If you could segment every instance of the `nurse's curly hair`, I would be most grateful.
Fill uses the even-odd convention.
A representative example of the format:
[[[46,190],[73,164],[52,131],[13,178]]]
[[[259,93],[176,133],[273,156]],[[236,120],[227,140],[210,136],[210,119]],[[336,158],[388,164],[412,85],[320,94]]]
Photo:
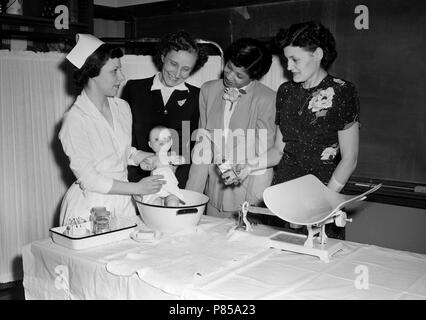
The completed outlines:
[[[109,59],[120,58],[123,56],[123,51],[119,48],[115,46],[108,44],[103,44],[88,57],[85,62],[81,68],[76,70],[74,74],[74,80],[76,85],[81,88],[84,88],[88,82],[90,77],[91,78],[95,77],[99,75],[102,68],[107,62]]]
[[[260,80],[269,70],[272,63],[272,54],[261,41],[251,38],[240,38],[231,44],[229,48],[226,51],[224,56],[226,64],[229,60],[237,67],[245,69],[250,79]]]
[[[191,53],[195,53],[197,57],[196,63],[190,73],[193,74],[204,66],[208,59],[208,53],[206,49],[196,43],[196,40],[191,37],[187,32],[181,30],[179,31],[170,33],[165,35],[160,41],[156,48],[156,53],[153,59],[156,66],[158,70],[162,70],[163,64],[162,57],[165,57],[169,52],[173,50],[178,51],[187,51]]]
[[[328,69],[337,57],[336,44],[335,39],[331,32],[319,22],[313,21],[306,22],[291,25],[288,29],[280,29],[274,39],[277,46],[282,49],[288,46],[291,46],[303,48],[308,51],[313,52],[319,47],[323,50],[323,57],[321,61],[321,66],[326,70]]]

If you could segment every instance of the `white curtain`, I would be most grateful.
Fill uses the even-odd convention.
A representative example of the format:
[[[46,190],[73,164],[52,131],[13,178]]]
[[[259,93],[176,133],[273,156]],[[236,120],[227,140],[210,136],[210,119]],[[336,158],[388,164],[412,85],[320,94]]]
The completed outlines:
[[[0,167],[1,176],[0,209],[0,241],[1,245],[0,268],[0,283],[21,278],[21,271],[19,254],[22,246],[28,242],[48,236],[48,231],[53,225],[57,208],[66,188],[63,181],[61,169],[56,160],[56,127],[65,111],[72,102],[72,97],[66,93],[66,76],[59,68],[63,55],[56,53],[42,53],[1,51],[0,56],[0,137],[1,144]]]
[[[49,237],[49,229],[58,225],[58,212],[62,198],[68,187],[75,180],[68,166],[68,162],[57,137],[64,112],[70,107],[75,97],[74,93],[69,92],[70,70],[64,62],[64,54],[56,53],[11,52],[6,50],[0,50],[0,139],[1,143],[0,168],[0,283],[22,279],[21,247],[32,241]],[[156,71],[150,56],[124,56],[122,59],[123,71],[128,79],[147,77],[153,75]],[[189,83],[199,86],[207,80],[215,79],[220,76],[221,61],[219,56],[211,56],[205,66],[189,79]],[[275,56],[271,70],[261,81],[275,90],[284,79],[278,60]]]

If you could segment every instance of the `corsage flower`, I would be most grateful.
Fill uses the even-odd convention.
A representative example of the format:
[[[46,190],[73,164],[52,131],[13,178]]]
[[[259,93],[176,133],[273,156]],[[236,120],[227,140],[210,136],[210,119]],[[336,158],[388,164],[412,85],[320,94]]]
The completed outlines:
[[[311,100],[310,100],[308,108],[312,110],[312,112],[316,113],[320,112],[322,114],[317,114],[317,118],[319,116],[324,116],[328,108],[332,107],[332,103],[333,97],[335,93],[333,88],[329,87],[328,89],[322,90],[316,92]],[[326,111],[325,112],[321,112],[322,111]]]
[[[242,89],[232,88],[228,88],[228,87],[224,89],[223,99],[225,100],[229,100],[232,103],[238,100],[239,97],[241,97],[241,95],[246,93],[246,91]]]
[[[335,145],[333,145],[324,149],[321,155],[321,160],[332,160],[336,157],[338,149],[339,148]]]

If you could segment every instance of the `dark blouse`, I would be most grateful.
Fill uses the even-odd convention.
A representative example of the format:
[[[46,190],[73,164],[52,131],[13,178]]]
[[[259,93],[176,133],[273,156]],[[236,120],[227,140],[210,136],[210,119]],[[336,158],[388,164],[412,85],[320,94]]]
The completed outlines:
[[[338,131],[343,130],[359,120],[359,99],[354,85],[350,82],[327,75],[318,86],[308,89],[303,89],[302,84],[291,81],[282,84],[277,91],[276,123],[280,128],[285,145],[283,157],[275,169],[275,174],[272,184],[277,184],[300,177],[307,174],[313,174],[323,182],[327,184],[341,158],[338,137]]]

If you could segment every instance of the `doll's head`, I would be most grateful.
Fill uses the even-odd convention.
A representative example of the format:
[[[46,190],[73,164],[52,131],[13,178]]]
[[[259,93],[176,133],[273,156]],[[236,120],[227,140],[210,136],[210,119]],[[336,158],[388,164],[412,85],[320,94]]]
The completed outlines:
[[[150,130],[149,140],[148,144],[151,148],[156,154],[163,153],[167,153],[170,149],[172,145],[173,142],[171,133],[169,129],[163,126],[156,126]]]

